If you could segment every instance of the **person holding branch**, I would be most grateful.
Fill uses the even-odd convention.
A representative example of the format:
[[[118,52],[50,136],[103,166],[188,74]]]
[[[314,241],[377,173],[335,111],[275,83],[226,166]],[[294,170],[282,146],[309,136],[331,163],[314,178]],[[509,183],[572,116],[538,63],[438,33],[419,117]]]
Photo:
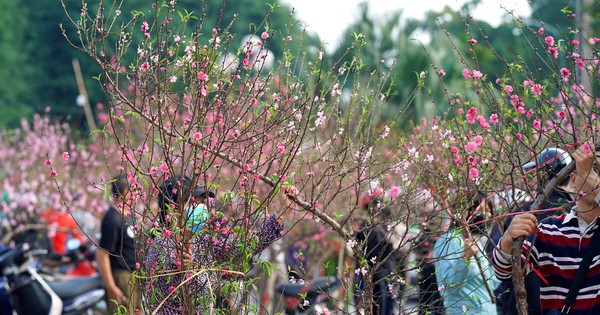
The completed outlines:
[[[501,279],[511,279],[512,269],[510,251],[516,239],[520,237],[526,237],[521,258],[521,262],[527,272],[533,271],[541,278],[540,303],[543,314],[593,314],[600,313],[600,301],[597,297],[600,292],[600,231],[596,233],[600,223],[600,210],[598,189],[600,185],[599,170],[600,160],[593,145],[585,143],[572,154],[575,164],[575,172],[570,174],[570,183],[576,204],[569,212],[556,217],[550,217],[539,222],[533,213],[524,213],[516,215],[500,240],[498,247],[493,252],[492,261],[496,274]]]
[[[447,314],[497,314],[493,291],[501,282],[496,278],[483,249],[485,244],[483,236],[487,233],[486,229],[487,217],[492,213],[493,205],[485,193],[481,191],[467,193],[464,199],[468,204],[467,217],[468,222],[459,219],[455,219],[450,229],[437,240],[434,247],[433,259],[435,263],[436,278]]]
[[[541,151],[534,160],[522,166],[524,171],[537,179],[537,190],[542,191],[553,180],[557,177],[559,173],[573,162],[571,156],[565,151],[559,148],[550,147]],[[570,193],[569,176],[564,176],[559,182],[557,179],[557,185],[551,188],[550,192],[547,196],[546,200],[537,207],[538,212],[534,212],[539,222],[551,216],[558,216],[569,211],[573,204]],[[528,315],[541,315],[540,298],[540,278],[534,272],[528,274],[524,279]],[[500,287],[496,291],[498,298],[499,311],[504,315],[518,315],[518,309],[512,279],[503,281]],[[498,225],[491,233],[490,254],[512,221],[513,216],[508,216],[505,221]],[[516,208],[510,212],[519,213],[529,211],[534,202],[533,200]]]

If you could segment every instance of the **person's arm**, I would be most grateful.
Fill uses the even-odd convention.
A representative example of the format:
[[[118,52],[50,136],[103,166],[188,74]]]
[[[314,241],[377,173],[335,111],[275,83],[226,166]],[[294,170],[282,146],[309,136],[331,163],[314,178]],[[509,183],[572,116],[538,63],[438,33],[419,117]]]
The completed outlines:
[[[521,236],[527,238],[537,227],[538,222],[536,216],[530,213],[524,213],[515,216],[508,228],[505,232],[503,236],[500,241],[499,248],[505,253],[510,254],[515,239]]]
[[[511,250],[515,239],[522,236],[527,238],[537,227],[538,222],[536,216],[530,213],[524,213],[515,216],[509,226],[500,240],[498,247],[494,249],[492,257],[492,264],[497,277],[500,279],[510,279],[512,275]]]
[[[436,276],[439,285],[443,285],[447,289],[464,283],[479,275],[477,264],[473,261],[472,263],[470,260],[474,253],[469,253],[465,252],[465,242],[460,234],[452,234],[449,232],[435,242],[433,258],[435,262]],[[465,257],[466,253],[469,257]]]
[[[109,254],[108,252],[100,248],[98,248],[96,252],[96,260],[100,274],[102,278],[108,299],[109,303],[113,303],[112,300],[116,300],[121,305],[123,294],[116,284],[112,275]]]
[[[121,305],[123,295],[122,291],[118,288],[112,275],[112,271],[110,261],[110,251],[114,251],[116,249],[117,237],[117,229],[121,227],[116,225],[110,218],[105,217],[101,223],[101,235],[99,243],[99,247],[96,252],[96,260],[100,274],[102,278],[108,299],[109,303],[113,303],[112,300],[116,300]]]
[[[573,152],[572,156],[576,164],[576,170],[575,172],[577,177],[574,183],[575,192],[580,192],[586,194],[586,202],[592,202],[597,203],[598,192],[597,190],[600,183],[599,175],[594,168],[594,165],[598,165],[599,162],[595,150],[593,143],[589,143],[583,145],[575,151]],[[597,206],[596,204],[592,204],[592,206]]]

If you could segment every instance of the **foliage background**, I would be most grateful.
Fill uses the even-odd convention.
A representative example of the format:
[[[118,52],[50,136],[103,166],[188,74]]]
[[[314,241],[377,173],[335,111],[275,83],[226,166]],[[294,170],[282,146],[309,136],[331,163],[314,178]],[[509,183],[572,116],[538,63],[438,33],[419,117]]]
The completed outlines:
[[[76,57],[81,63],[92,108],[96,111],[95,104],[106,102],[98,83],[93,77],[99,74],[100,69],[81,52],[74,49],[65,41],[60,27],[69,23],[60,1],[1,0],[0,4],[5,8],[0,14],[0,83],[0,108],[3,114],[0,118],[0,128],[18,127],[22,118],[30,120],[33,113],[43,113],[46,107],[51,106],[50,117],[71,124],[74,135],[86,134],[89,130],[82,109],[74,104],[78,93],[71,60]],[[390,60],[397,59],[397,64],[390,85],[393,94],[387,101],[389,115],[402,109],[416,82],[415,74],[427,68],[432,60],[428,61],[419,43],[413,40],[411,35],[415,29],[423,29],[431,34],[431,42],[423,43],[433,54],[429,57],[448,72],[447,79],[460,80],[461,63],[451,57],[453,48],[441,39],[445,30],[455,37],[457,45],[466,45],[467,35],[461,14],[446,8],[430,13],[423,21],[403,17],[401,11],[382,19],[370,17],[368,13],[368,2],[364,3],[360,18],[345,31],[344,41],[339,44],[327,58],[332,62],[342,55],[354,40],[352,34],[365,34],[367,41],[364,47],[355,47],[343,58],[347,60],[360,53],[366,64],[372,67],[381,59]],[[220,26],[225,26],[239,13],[230,33],[243,35],[254,32],[270,7],[264,2],[249,0],[228,1]],[[559,0],[533,0],[532,4],[532,17],[525,20],[535,29],[542,25],[555,36],[567,33],[570,22],[558,9],[569,5],[573,11],[577,1]],[[494,35],[490,42],[499,55],[510,56],[524,47],[512,21],[494,27],[474,17],[477,27],[470,31],[475,38],[480,32]],[[419,97],[406,109],[413,122],[418,122],[421,116],[431,117],[444,111],[441,92],[432,80],[428,85],[434,97]],[[219,0],[197,1],[184,0],[179,3],[194,13],[205,12],[206,25],[217,25],[217,12],[223,2]],[[506,71],[488,48],[478,47],[481,69],[485,73],[497,73],[500,78]],[[291,8],[281,4],[269,22],[273,29],[281,31],[290,20]],[[599,27],[596,18],[600,7],[596,1],[584,1],[584,10],[589,16],[587,31],[594,34]],[[314,50],[319,44],[319,38],[308,36],[302,43],[304,51]],[[72,14],[81,9],[81,0],[65,0],[65,4]],[[282,42],[274,39],[270,48],[276,56],[281,56]],[[136,6],[136,1],[125,1],[123,5],[123,15],[129,18],[128,11]],[[464,5],[466,10],[479,1],[475,0]],[[301,21],[296,27],[303,28]],[[91,7],[97,1],[90,1]]]

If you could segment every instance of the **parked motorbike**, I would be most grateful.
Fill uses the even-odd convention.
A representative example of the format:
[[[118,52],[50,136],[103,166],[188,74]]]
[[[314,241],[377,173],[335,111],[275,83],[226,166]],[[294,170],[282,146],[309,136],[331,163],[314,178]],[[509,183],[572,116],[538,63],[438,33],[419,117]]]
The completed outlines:
[[[31,262],[33,257],[46,255],[48,251],[41,249],[33,249],[27,242],[16,246],[0,255],[0,276],[4,278],[10,300],[14,310],[18,315],[49,315],[62,314],[66,315],[87,314],[103,314],[100,310],[96,309],[96,305],[102,301],[105,294],[100,276],[98,275],[87,277],[76,277],[65,279],[52,278],[47,274],[40,274]]]
[[[95,248],[92,243],[82,243],[76,239],[72,239],[67,242],[67,252],[63,254],[50,253],[42,257],[40,260],[42,267],[41,273],[47,273],[44,271],[53,270],[56,276],[56,270],[58,270],[58,274],[64,274],[68,276],[90,276],[98,274],[93,264],[95,260]]]
[[[326,277],[319,277],[304,283],[282,283],[277,286],[276,290],[283,295],[285,303],[285,314],[289,315],[328,314],[326,303],[330,300],[330,293],[341,284],[335,276],[328,276]]]
[[[6,282],[4,277],[0,277],[0,315],[12,315],[12,308],[9,297],[8,292],[6,288]],[[10,248],[5,246],[0,245],[0,256],[6,252],[7,252],[11,249]]]

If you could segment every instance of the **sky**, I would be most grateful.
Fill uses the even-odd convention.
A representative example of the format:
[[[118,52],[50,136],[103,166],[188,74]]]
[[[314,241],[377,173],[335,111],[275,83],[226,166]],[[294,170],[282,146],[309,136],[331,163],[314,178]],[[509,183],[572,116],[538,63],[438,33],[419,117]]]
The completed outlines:
[[[439,12],[445,5],[457,10],[467,0],[281,0],[295,9],[296,15],[308,25],[307,31],[317,33],[321,39],[333,46],[339,42],[343,30],[359,18],[359,3],[368,2],[371,15],[376,16],[381,16],[397,10],[403,10],[402,17],[423,18],[426,11],[435,10]],[[479,20],[484,20],[493,25],[499,24],[506,13],[506,9],[514,10],[517,16],[527,16],[531,12],[527,0],[484,0],[471,14]]]

